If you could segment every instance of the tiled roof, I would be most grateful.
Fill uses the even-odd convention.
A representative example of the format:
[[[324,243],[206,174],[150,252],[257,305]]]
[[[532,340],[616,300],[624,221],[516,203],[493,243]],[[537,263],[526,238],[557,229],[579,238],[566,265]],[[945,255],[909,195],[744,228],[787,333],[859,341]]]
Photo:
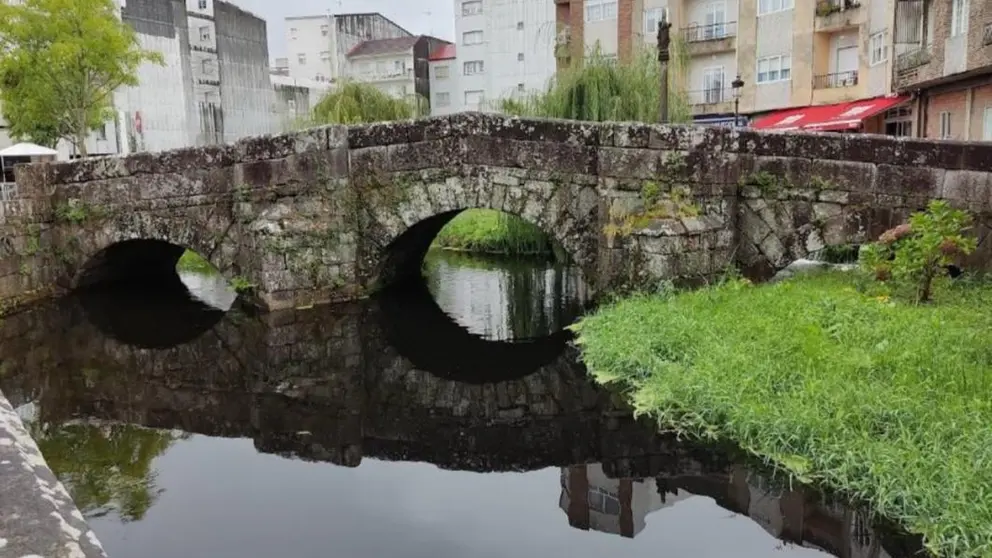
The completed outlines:
[[[413,36],[409,37],[367,40],[360,43],[354,47],[348,52],[347,56],[370,56],[375,55],[406,52],[412,48],[420,38],[419,36]]]
[[[456,45],[448,43],[441,46],[436,49],[430,54],[429,59],[431,61],[436,61],[452,59],[456,58]]]

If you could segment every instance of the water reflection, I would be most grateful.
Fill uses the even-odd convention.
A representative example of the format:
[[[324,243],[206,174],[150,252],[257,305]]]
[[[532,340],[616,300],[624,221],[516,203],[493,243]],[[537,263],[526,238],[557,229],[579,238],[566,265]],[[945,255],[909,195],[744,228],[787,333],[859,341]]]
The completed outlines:
[[[514,259],[498,256],[472,254],[442,250],[432,250],[425,260],[425,273],[429,289],[442,309],[470,332],[490,340],[519,340],[536,338],[559,331],[573,322],[589,299],[588,291],[577,267],[543,259]]]
[[[413,556],[655,556],[660,549],[683,556],[812,556],[818,551],[782,543],[788,540],[844,556],[904,556],[914,549],[875,535],[860,515],[810,491],[781,487],[722,451],[682,444],[635,420],[621,398],[590,383],[565,337],[549,335],[523,343],[503,343],[472,334],[439,311],[421,287],[360,303],[251,316],[236,305],[203,332],[203,316],[219,313],[180,291],[84,294],[10,319],[0,327],[0,387],[14,404],[36,409],[27,415],[48,461],[69,488],[113,558],[320,556]],[[456,375],[486,369],[487,381],[465,381]],[[175,347],[153,337],[157,332],[183,341]],[[142,343],[131,343],[121,328],[129,325]]]

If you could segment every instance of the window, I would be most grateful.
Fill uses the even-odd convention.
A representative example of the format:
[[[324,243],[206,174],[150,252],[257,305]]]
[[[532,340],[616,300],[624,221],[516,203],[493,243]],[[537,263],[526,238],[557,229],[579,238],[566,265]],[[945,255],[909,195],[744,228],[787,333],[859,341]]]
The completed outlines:
[[[912,136],[912,121],[901,120],[899,121],[885,122],[885,135],[894,136],[901,136],[908,137]]]
[[[760,84],[782,81],[787,81],[791,79],[791,55],[776,55],[762,58],[758,60],[757,67],[757,77],[756,82]]]
[[[372,73],[373,66],[371,62],[362,62],[359,67],[360,69],[360,73],[364,75],[368,75]]]
[[[615,19],[617,18],[617,0],[585,0],[585,22],[594,22]]]
[[[463,32],[463,45],[477,45],[483,43],[483,31],[479,30]]]
[[[483,10],[482,1],[480,0],[471,0],[462,2],[462,16],[468,16],[481,14]]]
[[[483,103],[485,99],[484,95],[484,91],[480,90],[470,90],[464,92],[464,100],[466,105],[474,108],[479,106]]]
[[[888,47],[886,43],[886,31],[874,33],[870,37],[870,65],[875,66],[887,62],[888,58]]]
[[[953,0],[952,5],[951,36],[966,35],[968,31],[969,17],[969,0]]]
[[[518,61],[523,61],[524,59],[524,53],[518,53],[517,58]]]
[[[518,21],[517,26],[517,30],[523,30],[524,28],[524,22],[522,21]]]
[[[658,26],[660,22],[663,19],[670,22],[667,8],[655,8],[653,9],[645,10],[643,14],[644,28],[644,34],[652,41],[658,32]]]
[[[992,141],[992,107],[985,107],[983,115],[983,137],[982,141]]]
[[[199,29],[199,33],[200,41],[210,41],[211,37],[211,31],[209,26],[200,26]]]
[[[294,40],[297,39],[297,29],[295,28],[290,28],[290,38]]]
[[[214,70],[213,60],[209,59],[203,59],[201,63],[202,69],[203,74],[213,74]]]
[[[434,75],[435,79],[447,79],[449,76],[449,68],[448,64],[443,66],[435,66],[434,71]]]
[[[450,93],[446,92],[440,92],[435,94],[435,105],[439,107],[445,107],[450,105]]]
[[[705,18],[705,23],[703,29],[703,38],[706,40],[722,38],[726,36],[727,30],[725,25],[726,21],[726,7],[723,1],[709,3],[706,7]]]
[[[299,53],[297,59],[298,57],[298,62],[301,66],[306,64],[306,55],[302,53]]]
[[[322,61],[329,61],[330,59],[330,52],[328,51],[321,51],[320,53],[320,57]]]
[[[97,140],[107,140],[107,134],[106,123],[105,123],[96,129]]]
[[[463,75],[475,75],[484,73],[484,61],[468,61],[463,63]]]
[[[324,24],[320,26],[321,35],[325,37],[329,35],[329,25]]]
[[[295,100],[291,99],[290,99],[288,100],[287,101],[287,108],[291,111],[295,112],[296,108],[296,104]]]
[[[951,120],[951,114],[948,110],[940,113],[940,132],[939,139],[952,139]]]
[[[725,77],[725,71],[723,66],[717,67],[704,68],[703,76],[704,103],[709,104],[723,102],[723,98]]]
[[[323,74],[319,73],[318,72],[315,76],[315,80],[319,82],[323,82],[328,80],[327,79]]]
[[[523,83],[518,83],[517,86],[517,91],[520,92],[524,92],[525,90],[525,84]]]
[[[794,0],[759,0],[758,5],[758,16],[794,9]]]
[[[618,498],[598,487],[588,489],[588,501],[590,509],[602,514],[613,516],[619,516],[621,512],[621,507]]]
[[[206,10],[207,8],[207,0],[199,0],[198,3],[198,9],[202,10]]]

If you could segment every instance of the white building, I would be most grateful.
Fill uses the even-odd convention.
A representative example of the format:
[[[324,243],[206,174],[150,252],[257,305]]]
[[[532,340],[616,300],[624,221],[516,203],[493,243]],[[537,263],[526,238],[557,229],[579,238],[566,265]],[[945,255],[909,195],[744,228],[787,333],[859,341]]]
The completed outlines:
[[[308,122],[313,109],[322,98],[334,88],[329,82],[319,82],[314,80],[296,79],[273,72],[271,79],[275,93],[276,101],[276,118],[279,131],[288,131],[296,129]]]
[[[460,68],[457,63],[457,47],[453,45],[444,45],[431,53],[429,60],[430,69],[431,109],[431,116],[451,114],[463,111],[465,106],[464,99],[460,85]]]
[[[414,46],[421,37],[410,36],[399,38],[368,40],[358,44],[346,54],[346,64],[344,68],[344,76],[360,81],[372,84],[387,94],[401,98],[406,98],[416,93]]]
[[[333,81],[343,77],[346,71],[348,52],[364,41],[393,38],[412,37],[411,33],[379,13],[356,13],[352,14],[331,14],[285,18],[287,58],[284,62],[290,76],[299,79],[310,79],[320,81]]]
[[[460,98],[459,102],[464,110],[490,110],[494,100],[544,88],[555,71],[554,45],[555,41],[555,6],[552,1],[514,0],[455,0],[455,22],[457,49],[456,70],[459,75],[459,91],[449,93]]]

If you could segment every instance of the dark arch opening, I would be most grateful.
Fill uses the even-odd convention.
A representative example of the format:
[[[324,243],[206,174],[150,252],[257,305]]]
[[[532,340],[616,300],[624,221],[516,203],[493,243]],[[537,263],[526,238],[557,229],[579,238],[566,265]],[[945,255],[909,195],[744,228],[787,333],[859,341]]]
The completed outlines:
[[[127,345],[151,349],[166,349],[190,342],[214,327],[237,300],[237,295],[215,268],[203,258],[181,246],[157,239],[129,239],[112,244],[90,257],[76,276],[70,300],[78,304],[87,320],[105,335]],[[180,272],[176,265],[191,254],[200,268]],[[193,281],[197,278],[205,278],[198,284]]]

